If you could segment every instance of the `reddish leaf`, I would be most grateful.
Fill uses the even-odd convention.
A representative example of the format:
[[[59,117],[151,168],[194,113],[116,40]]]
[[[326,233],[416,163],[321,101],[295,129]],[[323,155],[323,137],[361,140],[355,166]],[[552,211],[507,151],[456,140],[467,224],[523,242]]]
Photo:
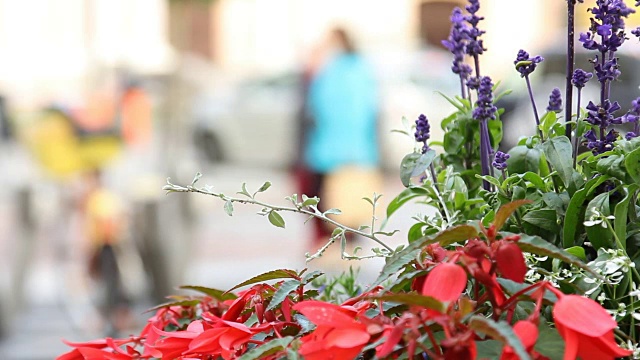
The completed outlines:
[[[532,203],[532,200],[517,200],[506,204],[500,207],[495,216],[493,224],[498,232],[510,216],[521,206]]]

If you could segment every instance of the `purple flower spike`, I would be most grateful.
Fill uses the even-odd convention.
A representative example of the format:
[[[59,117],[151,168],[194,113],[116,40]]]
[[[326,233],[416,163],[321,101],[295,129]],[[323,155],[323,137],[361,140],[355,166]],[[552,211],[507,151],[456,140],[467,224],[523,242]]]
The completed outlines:
[[[549,99],[549,103],[547,109],[547,111],[560,112],[562,111],[562,99],[560,90],[558,88],[554,88],[551,93]]]
[[[572,79],[572,83],[575,87],[579,89],[583,88],[586,84],[593,76],[593,74],[585,71],[581,69],[576,69],[573,74]]]
[[[603,105],[596,105],[590,101],[586,108],[589,111],[585,120],[594,126],[598,126],[605,129],[611,124],[618,124],[622,123],[622,117],[615,117],[614,113],[621,108],[617,101],[612,104],[607,98]]]
[[[493,94],[492,90],[493,84],[490,77],[486,76],[481,78],[479,85],[478,92],[478,98],[476,103],[476,107],[473,111],[472,115],[474,119],[479,120],[487,120],[496,118],[497,107],[493,103]]]
[[[510,155],[505,153],[501,151],[497,151],[495,155],[494,160],[492,163],[493,167],[494,167],[499,170],[504,170],[508,167],[506,162],[510,157]]]
[[[465,23],[465,18],[462,13],[462,9],[455,7],[450,18],[452,25],[448,39],[441,42],[454,56],[452,71],[461,76],[461,78],[466,79],[472,71],[470,66],[464,63],[464,58],[466,50],[466,41],[469,29]]]
[[[479,0],[469,0],[469,4],[465,7],[469,14],[464,19],[472,26],[467,29],[468,42],[465,50],[468,55],[472,56],[476,56],[482,54],[486,50],[483,46],[483,42],[479,37],[485,33],[485,31],[479,29],[477,25],[485,17],[478,16],[477,13],[480,9],[480,5]]]
[[[417,142],[423,143],[422,153],[426,153],[429,148],[426,141],[430,138],[430,125],[427,118],[424,114],[421,114],[415,122],[416,124],[415,138]]]
[[[516,70],[520,73],[522,78],[530,74],[536,69],[537,65],[545,59],[539,55],[532,58],[530,56],[527,52],[521,49],[518,53],[516,59],[514,63],[516,66]]]

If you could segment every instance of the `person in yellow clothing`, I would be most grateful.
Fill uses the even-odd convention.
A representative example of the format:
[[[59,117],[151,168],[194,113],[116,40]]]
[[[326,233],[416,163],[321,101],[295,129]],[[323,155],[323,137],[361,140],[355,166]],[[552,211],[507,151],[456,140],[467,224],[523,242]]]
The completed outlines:
[[[108,335],[114,336],[126,327],[130,318],[129,301],[123,287],[121,273],[118,263],[117,250],[118,243],[123,239],[125,218],[123,208],[119,197],[114,193],[103,186],[101,180],[101,174],[99,170],[94,170],[88,177],[88,189],[83,202],[86,238],[90,243],[91,254],[89,264],[89,273],[102,287],[103,295],[100,308],[108,326]]]

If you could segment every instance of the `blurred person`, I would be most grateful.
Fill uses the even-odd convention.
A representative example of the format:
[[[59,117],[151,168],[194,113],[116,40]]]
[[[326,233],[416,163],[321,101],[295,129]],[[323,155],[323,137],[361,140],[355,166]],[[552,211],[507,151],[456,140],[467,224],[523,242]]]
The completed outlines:
[[[86,175],[86,184],[87,188],[81,203],[81,208],[84,220],[84,230],[89,250],[89,275],[102,286],[102,303],[98,305],[107,324],[107,331],[110,336],[115,335],[131,325],[131,317],[129,300],[124,288],[121,271],[118,262],[118,248],[124,237],[125,223],[125,215],[123,206],[119,197],[103,185],[101,171],[97,168]]]
[[[377,98],[377,88],[372,70],[357,50],[351,35],[344,28],[335,28],[328,35],[318,53],[314,55],[308,69],[308,90],[304,104],[308,121],[305,131],[302,153],[304,166],[308,171],[307,179],[303,183],[303,193],[309,196],[320,196],[322,200],[320,204],[321,208],[341,207],[345,215],[340,218],[341,222],[357,222],[361,219],[344,219],[349,213],[360,212],[358,208],[345,209],[350,203],[340,203],[333,200],[345,198],[339,195],[342,187],[355,186],[354,191],[370,189],[375,182],[379,161],[379,146],[377,137],[377,124],[379,113]],[[321,245],[328,240],[331,230],[320,221],[314,220],[314,246]],[[367,193],[357,198],[361,201],[362,196],[372,197],[372,193]],[[367,217],[371,214],[369,208]]]

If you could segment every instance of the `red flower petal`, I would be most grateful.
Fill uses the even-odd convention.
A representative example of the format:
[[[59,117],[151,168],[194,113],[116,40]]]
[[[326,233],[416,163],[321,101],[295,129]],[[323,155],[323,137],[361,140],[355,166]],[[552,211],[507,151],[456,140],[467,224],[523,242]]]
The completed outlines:
[[[349,327],[354,325],[352,324],[358,324],[353,318],[346,314],[341,310],[340,306],[319,301],[306,301],[296,304],[293,309],[305,315],[310,321],[319,326],[340,327]]]
[[[523,254],[521,250],[516,243],[510,242],[502,242],[495,253],[495,258],[497,263],[498,269],[504,278],[520,283],[523,283],[527,268]]]
[[[442,302],[450,302],[458,299],[467,285],[467,275],[463,268],[453,263],[443,263],[438,265],[429,273],[422,289],[422,295],[430,296]]]
[[[514,325],[513,329],[516,334],[520,339],[524,347],[529,351],[535,346],[538,336],[539,331],[536,325],[529,321],[523,321],[519,321]]]
[[[330,332],[325,339],[327,346],[333,347],[346,348],[363,347],[367,342],[370,338],[370,336],[365,330],[359,329],[347,328],[349,329],[336,329]]]
[[[593,338],[578,334],[580,345],[578,348],[578,356],[583,360],[614,360],[615,358],[624,357],[631,355],[633,351],[626,350],[619,347],[615,341],[613,331],[610,332],[601,337]]]
[[[618,326],[615,320],[607,313],[603,307],[593,300],[577,295],[567,295],[560,298],[556,303],[553,310],[553,316],[556,322],[576,332],[592,337],[602,336]]]

